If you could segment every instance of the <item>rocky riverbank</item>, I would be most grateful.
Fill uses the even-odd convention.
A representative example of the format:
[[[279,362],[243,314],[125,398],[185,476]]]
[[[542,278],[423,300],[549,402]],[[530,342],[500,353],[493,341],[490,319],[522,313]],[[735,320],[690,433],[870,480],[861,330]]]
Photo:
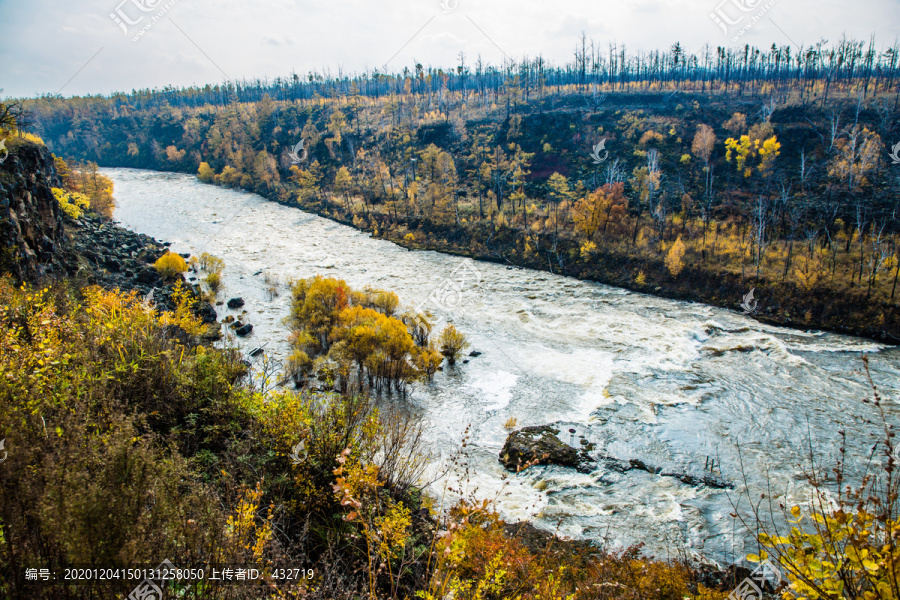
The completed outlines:
[[[116,288],[126,291],[134,291],[147,298],[153,292],[152,300],[157,307],[164,310],[174,310],[175,306],[172,296],[179,280],[165,280],[153,266],[154,262],[168,251],[170,243],[159,241],[147,235],[135,233],[99,217],[86,214],[79,219],[67,220],[65,228],[69,239],[70,252],[75,260],[73,276],[77,279],[108,288]],[[207,302],[199,302],[197,313],[204,323],[211,324],[216,322],[217,316],[214,306]],[[189,287],[198,299],[200,295],[199,284],[189,281]]]

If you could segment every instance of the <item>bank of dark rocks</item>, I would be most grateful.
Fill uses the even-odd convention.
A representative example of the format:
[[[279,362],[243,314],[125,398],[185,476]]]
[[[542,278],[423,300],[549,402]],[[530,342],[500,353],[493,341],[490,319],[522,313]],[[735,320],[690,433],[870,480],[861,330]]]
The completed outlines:
[[[161,276],[153,266],[157,259],[167,252],[169,243],[159,241],[149,236],[130,231],[99,217],[86,214],[77,220],[66,220],[66,231],[69,237],[69,251],[75,262],[71,268],[76,279],[107,288],[117,288],[124,291],[133,291],[152,302],[159,310],[174,310],[176,304],[172,296],[181,278],[167,279]],[[205,324],[215,324],[217,317],[216,310],[210,303],[201,301],[197,305],[196,313]],[[200,296],[199,284],[189,284],[185,287],[199,300]]]

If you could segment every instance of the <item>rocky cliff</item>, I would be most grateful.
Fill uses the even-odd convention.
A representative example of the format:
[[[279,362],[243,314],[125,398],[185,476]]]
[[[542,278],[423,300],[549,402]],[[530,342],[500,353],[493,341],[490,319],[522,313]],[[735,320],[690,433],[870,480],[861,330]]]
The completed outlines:
[[[34,280],[48,273],[66,273],[65,238],[61,210],[52,193],[51,188],[59,185],[52,155],[45,147],[28,142],[9,143],[9,153],[0,166],[0,271],[10,273],[18,280]]]

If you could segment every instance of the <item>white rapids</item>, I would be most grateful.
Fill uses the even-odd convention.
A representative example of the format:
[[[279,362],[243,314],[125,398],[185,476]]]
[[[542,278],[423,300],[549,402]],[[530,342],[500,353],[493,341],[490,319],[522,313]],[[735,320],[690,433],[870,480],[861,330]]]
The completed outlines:
[[[802,473],[808,468],[810,445],[819,464],[832,465],[838,453],[839,429],[847,432],[850,462],[862,466],[878,437],[877,414],[861,400],[871,396],[861,357],[869,353],[873,376],[893,421],[898,422],[900,350],[851,337],[768,326],[734,311],[663,299],[575,279],[429,252],[414,252],[337,223],[239,191],[203,184],[191,175],[111,168],[103,172],[115,181],[116,219],[124,227],[170,242],[174,251],[213,254],[225,260],[224,297],[243,296],[254,331],[250,339],[228,339],[246,352],[262,345],[272,359],[285,357],[287,332],[283,320],[289,311],[288,280],[322,274],[344,278],[352,287],[373,286],[396,291],[404,306],[426,308],[463,331],[480,355],[437,374],[433,383],[415,385],[408,398],[381,398],[415,412],[422,421],[436,467],[456,452],[468,427],[467,472],[459,470],[431,485],[438,497],[447,482],[481,498],[493,498],[507,521],[527,519],[566,536],[591,539],[613,549],[642,541],[648,554],[679,554],[731,562],[756,548],[732,514],[747,516],[747,499],[770,493],[775,506],[803,500],[809,492]],[[582,439],[595,444],[598,451],[625,461],[634,458],[669,472],[718,476],[736,485],[732,491],[690,486],[676,479],[635,470],[619,474],[601,462],[590,475],[555,466],[532,468],[518,475],[506,472],[496,459],[507,435],[503,424],[513,416],[520,426],[555,423],[564,442],[579,446]],[[282,282],[279,296],[270,298],[262,271]],[[219,317],[240,313],[218,306]]]

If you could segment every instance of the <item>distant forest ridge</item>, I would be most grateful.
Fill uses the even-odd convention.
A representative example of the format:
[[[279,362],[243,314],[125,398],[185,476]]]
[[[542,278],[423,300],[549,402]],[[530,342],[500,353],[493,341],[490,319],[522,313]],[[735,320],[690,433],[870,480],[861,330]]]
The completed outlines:
[[[752,290],[761,301],[754,314],[776,323],[836,330],[900,343],[900,83],[897,76],[898,46],[876,51],[875,40],[791,48],[729,50],[687,56],[677,43],[670,51],[631,55],[617,47],[604,54],[583,39],[572,63],[552,68],[538,58],[493,68],[476,63],[473,74],[463,61],[454,73],[417,68],[405,75],[301,78],[82,98],[45,97],[23,101],[35,129],[56,155],[110,166],[196,173],[201,181],[243,189],[350,225],[408,247],[445,251],[607,283],[636,290],[734,308]]]
[[[705,45],[699,53],[689,53],[677,42],[667,50],[628,52],[625,44],[601,44],[582,36],[569,63],[555,65],[540,56],[505,61],[499,66],[486,63],[479,56],[472,65],[461,51],[456,66],[446,69],[417,65],[391,73],[377,68],[349,75],[338,69],[337,73],[312,71],[304,75],[293,73],[286,77],[229,80],[223,83],[192,87],[135,90],[110,94],[111,99],[134,101],[141,108],[163,100],[173,106],[194,106],[259,101],[267,95],[275,100],[282,101],[353,95],[375,98],[395,94],[441,94],[447,92],[475,92],[485,95],[501,94],[510,88],[519,89],[524,102],[573,87],[582,92],[590,87],[612,91],[649,91],[670,90],[751,94],[779,94],[789,90],[799,90],[801,100],[808,97],[817,86],[822,88],[819,99],[826,103],[829,95],[859,84],[865,94],[882,90],[900,93],[897,83],[900,53],[900,43],[896,39],[891,46],[876,45],[874,34],[867,42],[845,38],[831,45],[825,40],[806,46],[776,45],[766,48],[745,45],[741,48]]]

